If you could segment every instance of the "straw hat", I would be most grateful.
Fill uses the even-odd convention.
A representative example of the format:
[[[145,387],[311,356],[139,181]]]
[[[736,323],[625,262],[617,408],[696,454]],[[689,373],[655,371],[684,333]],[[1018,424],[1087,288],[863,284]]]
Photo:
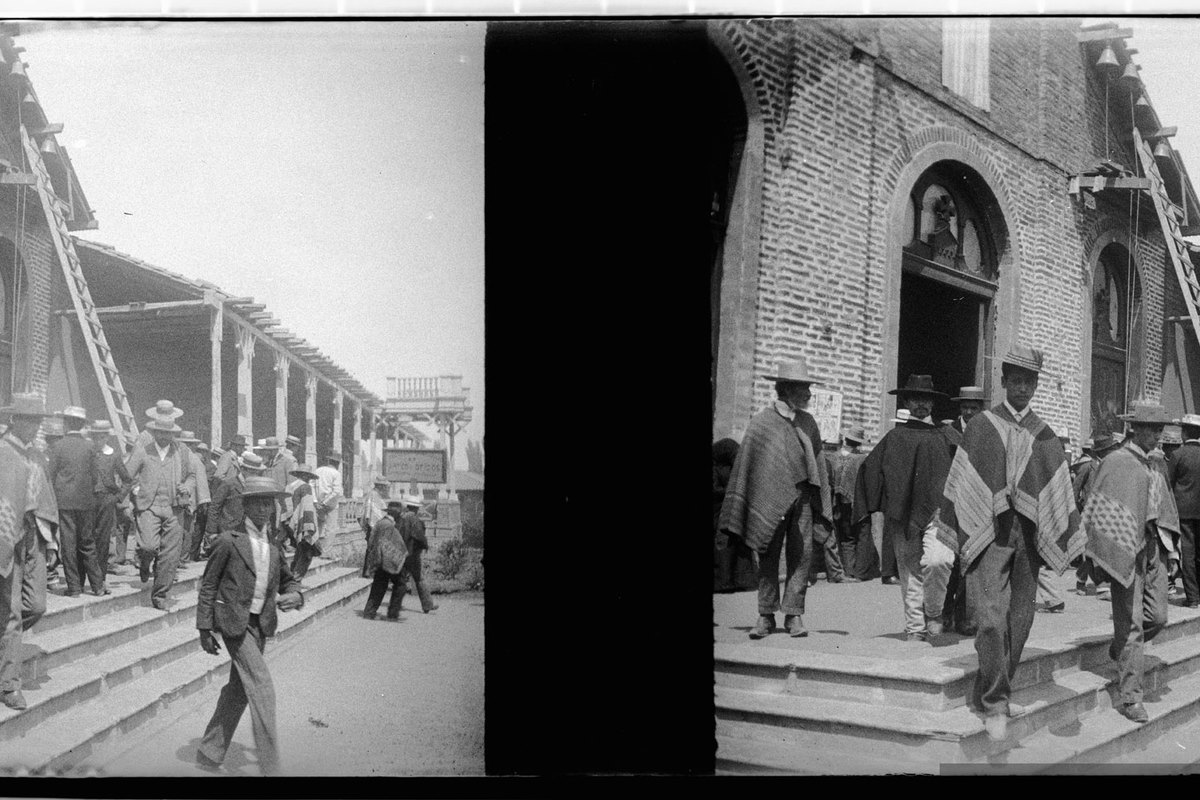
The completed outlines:
[[[421,497],[414,495],[406,494],[403,498],[404,505],[408,507],[420,508],[424,501]]]
[[[87,421],[87,414],[84,408],[76,406],[67,406],[60,414],[65,418],[72,418]]]
[[[177,419],[184,414],[183,410],[175,407],[171,400],[159,400],[154,407],[146,410],[146,415],[152,419],[160,417],[170,417],[172,420]]]
[[[182,429],[173,421],[178,417],[168,416],[157,416],[144,426],[148,430],[153,430],[175,433],[182,433]]]
[[[186,443],[199,443],[200,441],[195,435],[193,431],[183,430],[178,438],[178,441]]]
[[[789,382],[811,384],[820,384],[825,379],[809,374],[806,361],[803,357],[799,357],[790,361],[781,361],[778,366],[777,374],[764,376],[768,380],[776,382]]]
[[[1014,343],[1007,354],[1001,360],[1002,364],[1007,364],[1019,367],[1038,373],[1042,372],[1044,358],[1042,351],[1033,348],[1022,344]]]
[[[239,461],[241,466],[244,470],[261,471],[265,469],[262,457],[251,451],[245,451],[239,457]]]
[[[289,474],[309,481],[319,478],[315,472],[315,468],[308,464],[302,464],[289,472]]]
[[[984,392],[984,388],[979,386],[964,386],[960,388],[960,396],[951,398],[953,402],[971,401],[986,402],[986,398]]]
[[[849,429],[843,434],[843,438],[849,441],[853,441],[860,444],[865,441],[865,430],[863,426],[857,426]]]
[[[1121,419],[1133,424],[1165,425],[1171,424],[1172,420],[1162,405],[1151,402],[1135,401],[1130,404],[1131,412],[1117,416]]]
[[[243,498],[254,496],[265,496],[275,498],[281,498],[287,495],[275,480],[266,476],[253,475],[246,478],[242,493]]]

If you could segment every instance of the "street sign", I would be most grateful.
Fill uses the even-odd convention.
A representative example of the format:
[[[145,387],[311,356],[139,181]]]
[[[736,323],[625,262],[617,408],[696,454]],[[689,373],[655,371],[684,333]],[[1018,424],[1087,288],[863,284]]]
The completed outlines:
[[[383,474],[390,482],[403,483],[417,482],[422,483],[447,483],[447,459],[445,450],[430,450],[399,448],[384,448],[383,453]]]
[[[808,411],[816,420],[820,429],[821,437],[824,442],[835,442],[840,439],[842,426],[842,393],[826,389],[812,388]]]

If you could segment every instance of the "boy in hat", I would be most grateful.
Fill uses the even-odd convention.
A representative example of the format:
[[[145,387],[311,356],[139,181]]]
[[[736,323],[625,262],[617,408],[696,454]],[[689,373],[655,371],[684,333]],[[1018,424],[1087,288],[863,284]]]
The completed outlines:
[[[404,514],[404,503],[400,501],[387,501],[385,512],[374,524],[369,538],[362,572],[362,576],[373,580],[363,615],[366,619],[374,619],[385,594],[391,587],[391,598],[387,613],[388,618],[394,620],[398,619],[405,590],[403,572],[408,555],[407,547],[396,523]]]
[[[0,520],[0,702],[15,711],[28,707],[21,691],[22,634],[38,621],[46,610],[46,549],[53,541],[52,526],[57,525],[57,509],[54,496],[42,468],[31,457],[31,446],[45,413],[44,401],[40,395],[14,393],[12,403],[0,411],[12,417],[0,447],[0,502],[8,505],[15,512]]]
[[[219,482],[232,474],[236,468],[236,460],[246,451],[249,441],[245,435],[237,434],[231,440],[218,459],[215,469],[215,477]]]
[[[833,524],[841,549],[841,561],[848,579],[854,581],[870,580],[879,577],[879,557],[876,551],[869,519],[853,523],[853,504],[858,474],[867,455],[859,450],[865,439],[865,432],[862,426],[853,427],[843,435],[843,443],[837,452],[826,457],[829,475],[829,482],[833,503]]]
[[[221,651],[215,635],[219,633],[232,660],[229,679],[220,694],[216,708],[205,730],[196,754],[197,763],[206,769],[219,770],[244,711],[249,704],[259,767],[264,776],[280,774],[274,687],[264,656],[265,641],[277,632],[277,609],[284,612],[304,606],[300,582],[292,575],[277,546],[270,541],[269,521],[282,490],[273,480],[260,476],[247,477],[242,496],[246,516],[236,527],[220,532],[206,566],[198,592],[196,624],[202,649],[213,656]]]
[[[931,375],[909,375],[904,385],[891,391],[910,412],[908,421],[888,432],[864,460],[857,479],[853,519],[861,523],[873,512],[884,512],[885,531],[889,531],[899,573],[905,617],[905,634],[908,641],[921,641],[943,633],[942,620],[946,587],[953,564],[953,553],[927,532],[940,502],[945,481],[959,436],[953,427],[932,421],[934,401],[947,395],[934,389]]]
[[[418,514],[423,500],[417,495],[406,495],[402,501],[405,507],[404,512],[396,520],[398,530],[408,552],[400,579],[401,593],[398,601],[393,593],[396,613],[400,612],[404,591],[407,585],[406,576],[411,576],[424,613],[429,613],[440,607],[434,602],[422,576],[421,553],[428,548],[425,524]],[[389,606],[389,615],[393,612]]]
[[[966,427],[946,484],[938,526],[943,542],[960,551],[977,632],[974,640],[979,663],[974,700],[984,714],[985,731],[992,740],[1007,738],[1007,716],[1017,716],[1025,710],[1010,701],[1012,681],[1033,621],[1038,569],[1044,563],[1061,575],[1084,547],[1067,462],[1057,436],[1030,407],[1042,371],[1043,353],[1017,343],[1001,361],[1003,400],[991,409],[980,413]]]
[[[823,447],[817,422],[806,410],[811,397],[810,386],[821,382],[809,373],[803,357],[780,365],[778,373],[767,378],[775,383],[778,400],[751,418],[733,465],[720,517],[720,531],[738,538],[758,553],[758,620],[749,637],[757,640],[775,631],[775,613],[783,607],[785,630],[793,637],[806,636],[803,617],[816,523],[831,526],[832,503],[825,471]],[[781,602],[779,560],[785,554],[786,578]]]
[[[1180,564],[1186,605],[1190,608],[1200,607],[1200,583],[1198,579],[1200,559],[1197,549],[1198,535],[1200,531],[1200,415],[1186,413],[1181,420],[1183,442],[1168,464],[1168,479],[1178,511],[1181,537],[1180,544],[1181,555]]]
[[[145,428],[153,440],[149,443],[134,446],[125,466],[133,483],[133,496],[137,527],[137,553],[140,580],[144,583],[150,579],[152,562],[154,580],[151,596],[153,608],[168,611],[168,593],[173,583],[183,544],[185,511],[196,490],[197,475],[194,470],[190,452],[174,440],[183,430],[175,423],[174,408],[171,413],[152,418]]]
[[[1131,413],[1120,416],[1131,425],[1132,436],[1122,447],[1101,462],[1081,519],[1087,536],[1086,554],[1112,578],[1112,614],[1114,637],[1109,649],[1110,658],[1119,662],[1119,713],[1136,723],[1146,723],[1149,717],[1142,703],[1143,649],[1167,623],[1167,585],[1168,553],[1174,549],[1172,535],[1179,533],[1179,513],[1161,461],[1150,456],[1164,425],[1171,421],[1159,404],[1134,402]]]
[[[951,424],[960,434],[964,432],[966,424],[983,409],[986,398],[984,388],[979,386],[962,386],[960,390],[960,395],[951,399],[959,405],[959,415]]]
[[[288,526],[296,548],[292,563],[292,572],[299,578],[303,578],[306,574],[313,557],[322,553],[318,544],[317,512],[315,507],[312,483],[318,479],[315,469],[304,463],[290,473],[293,479],[287,488],[291,498],[291,508]]]
[[[118,524],[118,504],[128,496],[131,479],[125,467],[123,456],[113,445],[113,424],[108,420],[96,420],[90,425],[88,433],[93,445],[96,478],[94,490],[95,500],[95,537],[97,548],[97,560],[101,568],[107,572],[116,572],[116,565],[109,562],[110,542],[115,533],[118,537],[118,560],[124,560],[126,529]]]
[[[94,449],[82,432],[87,423],[86,411],[82,407],[69,406],[61,412],[68,433],[50,447],[48,453],[48,475],[54,490],[59,510],[60,556],[62,560],[66,582],[66,597],[81,596],[85,576],[96,596],[111,594],[104,584],[106,564],[100,564],[95,536],[95,488],[97,480]]]

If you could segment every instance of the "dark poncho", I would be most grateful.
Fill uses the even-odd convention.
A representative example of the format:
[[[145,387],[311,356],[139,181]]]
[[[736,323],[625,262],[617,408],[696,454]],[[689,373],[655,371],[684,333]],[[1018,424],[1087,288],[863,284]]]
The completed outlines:
[[[888,432],[866,457],[859,471],[856,487],[853,519],[858,524],[872,512],[882,512],[886,519],[903,526],[907,538],[921,536],[942,502],[942,493],[960,435],[949,425],[932,425],[916,420],[910,420]]]

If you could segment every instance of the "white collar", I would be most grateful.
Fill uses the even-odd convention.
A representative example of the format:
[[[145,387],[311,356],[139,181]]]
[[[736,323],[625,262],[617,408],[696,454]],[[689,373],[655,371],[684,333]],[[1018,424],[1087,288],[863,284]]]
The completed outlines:
[[[1005,407],[1018,423],[1020,423],[1024,417],[1029,413],[1030,409],[1029,405],[1026,405],[1025,409],[1019,412],[1005,399],[1002,403]]]
[[[259,530],[252,521],[248,515],[244,519],[246,531],[252,540],[257,539],[261,541],[266,541],[266,534]]]
[[[165,459],[169,454],[171,445],[169,444],[165,447],[160,446],[157,441],[152,441],[153,444],[157,451],[159,455],[160,459]]]
[[[1200,439],[1188,439],[1183,443],[1196,443],[1200,444]]]
[[[778,399],[774,401],[774,408],[779,414],[790,422],[794,422],[796,417],[795,411],[785,402]]]

